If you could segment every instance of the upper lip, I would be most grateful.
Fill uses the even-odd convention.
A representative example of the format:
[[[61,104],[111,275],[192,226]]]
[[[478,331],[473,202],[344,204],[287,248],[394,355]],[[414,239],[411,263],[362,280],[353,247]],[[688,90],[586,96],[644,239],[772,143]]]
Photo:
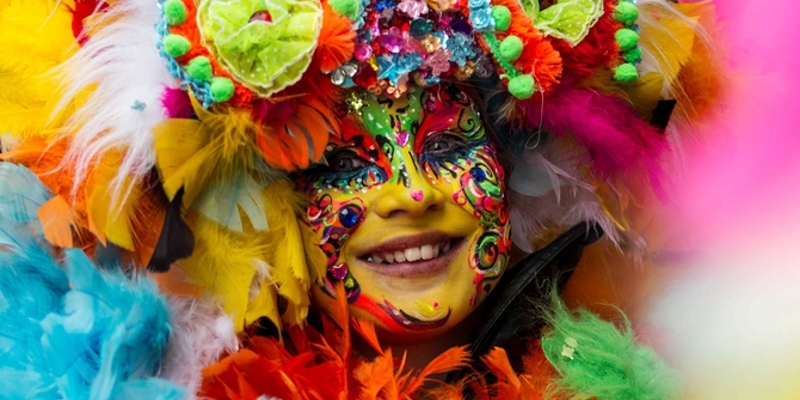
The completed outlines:
[[[455,238],[441,231],[432,231],[419,234],[399,237],[387,240],[375,246],[367,248],[365,250],[358,252],[358,257],[363,258],[371,254],[385,252],[389,252],[402,251],[408,248],[419,247],[428,244],[433,244],[445,242]]]

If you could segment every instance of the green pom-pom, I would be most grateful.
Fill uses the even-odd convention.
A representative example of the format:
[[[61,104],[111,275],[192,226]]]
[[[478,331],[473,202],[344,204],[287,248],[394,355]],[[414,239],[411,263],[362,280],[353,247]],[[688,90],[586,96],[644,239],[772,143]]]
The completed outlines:
[[[188,64],[186,68],[187,73],[193,78],[198,80],[205,81],[209,80],[213,74],[212,67],[210,61],[207,57],[203,56],[197,56],[191,60]]]
[[[234,85],[231,79],[219,77],[211,78],[210,86],[210,90],[213,98],[216,102],[225,102],[229,100],[233,97],[235,89]]]
[[[329,5],[339,14],[346,17],[352,21],[358,20],[360,12],[361,5],[359,0],[330,0]]]
[[[639,39],[639,35],[634,31],[630,29],[619,29],[615,34],[615,38],[622,52],[626,52],[636,47],[638,43]]]
[[[512,35],[505,38],[501,43],[499,47],[500,54],[505,60],[510,61],[514,61],[519,58],[522,52],[523,48],[523,44],[520,38]]]
[[[629,63],[625,63],[620,65],[614,69],[614,79],[622,84],[628,85],[636,82],[639,76],[638,70],[634,65]]]
[[[637,19],[639,14],[639,11],[636,5],[629,2],[621,1],[616,7],[613,16],[615,20],[628,26],[632,25]]]
[[[164,4],[164,13],[166,17],[167,23],[172,26],[183,24],[186,20],[187,16],[187,10],[185,4],[180,0],[167,0]]]
[[[495,26],[496,30],[501,31],[507,31],[510,27],[512,15],[508,7],[502,5],[492,6],[492,16],[495,22]]]
[[[167,54],[173,58],[183,56],[190,50],[191,46],[190,42],[187,39],[180,35],[173,34],[169,34],[164,38],[162,43]]]
[[[515,97],[521,100],[525,100],[531,97],[535,91],[535,82],[532,76],[528,75],[520,75],[510,79],[508,83],[508,91]]]
[[[642,52],[641,48],[637,47],[629,51],[624,54],[624,57],[626,61],[631,63],[635,63],[641,59]]]

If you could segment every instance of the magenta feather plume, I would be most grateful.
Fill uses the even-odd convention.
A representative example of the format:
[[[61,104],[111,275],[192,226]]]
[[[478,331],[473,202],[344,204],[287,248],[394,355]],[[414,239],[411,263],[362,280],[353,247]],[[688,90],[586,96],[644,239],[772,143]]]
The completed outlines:
[[[570,85],[563,85],[549,96],[545,98],[543,104],[538,101],[527,101],[521,105],[528,121],[534,126],[540,126],[547,132],[557,137],[572,134],[580,146],[586,150],[593,173],[599,177],[608,178],[639,171],[642,167],[657,190],[662,172],[658,161],[668,148],[667,138],[655,128],[639,117],[631,106],[622,99],[587,89],[577,88]]]
[[[162,105],[166,111],[165,114],[170,118],[191,118],[193,115],[193,109],[190,98],[188,93],[179,88],[166,87],[161,97]]]

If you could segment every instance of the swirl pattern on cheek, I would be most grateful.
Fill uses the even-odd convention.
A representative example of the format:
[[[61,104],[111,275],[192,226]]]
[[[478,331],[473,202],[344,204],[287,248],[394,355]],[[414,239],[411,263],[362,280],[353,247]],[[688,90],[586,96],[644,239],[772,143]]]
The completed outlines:
[[[326,275],[323,281],[323,288],[331,297],[335,292],[336,283],[343,282],[348,300],[351,303],[357,299],[360,293],[360,288],[349,269],[346,262],[339,259],[341,250],[349,236],[355,231],[362,222],[365,209],[363,201],[357,197],[341,202],[334,201],[329,194],[322,194],[316,198],[308,208],[306,217],[307,221],[312,228],[321,238],[320,247],[328,258]]]
[[[481,150],[471,152],[469,169],[460,175],[460,190],[454,193],[454,199],[457,203],[471,206],[473,215],[480,220],[483,231],[470,245],[470,266],[475,272],[475,293],[470,298],[470,306],[476,305],[491,291],[493,284],[502,274],[507,264],[510,247],[509,215],[504,194],[503,171],[496,159],[493,149],[488,144]]]

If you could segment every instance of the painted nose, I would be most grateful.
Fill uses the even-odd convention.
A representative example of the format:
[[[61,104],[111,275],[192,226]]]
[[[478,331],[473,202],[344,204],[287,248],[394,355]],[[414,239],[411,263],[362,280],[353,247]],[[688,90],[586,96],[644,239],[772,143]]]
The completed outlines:
[[[443,193],[433,186],[415,166],[415,163],[408,159],[409,155],[404,155],[404,161],[396,171],[400,175],[395,183],[383,186],[383,193],[374,208],[376,213],[383,218],[389,218],[394,216],[405,215],[413,217],[422,217],[428,212],[443,209],[445,198]]]

